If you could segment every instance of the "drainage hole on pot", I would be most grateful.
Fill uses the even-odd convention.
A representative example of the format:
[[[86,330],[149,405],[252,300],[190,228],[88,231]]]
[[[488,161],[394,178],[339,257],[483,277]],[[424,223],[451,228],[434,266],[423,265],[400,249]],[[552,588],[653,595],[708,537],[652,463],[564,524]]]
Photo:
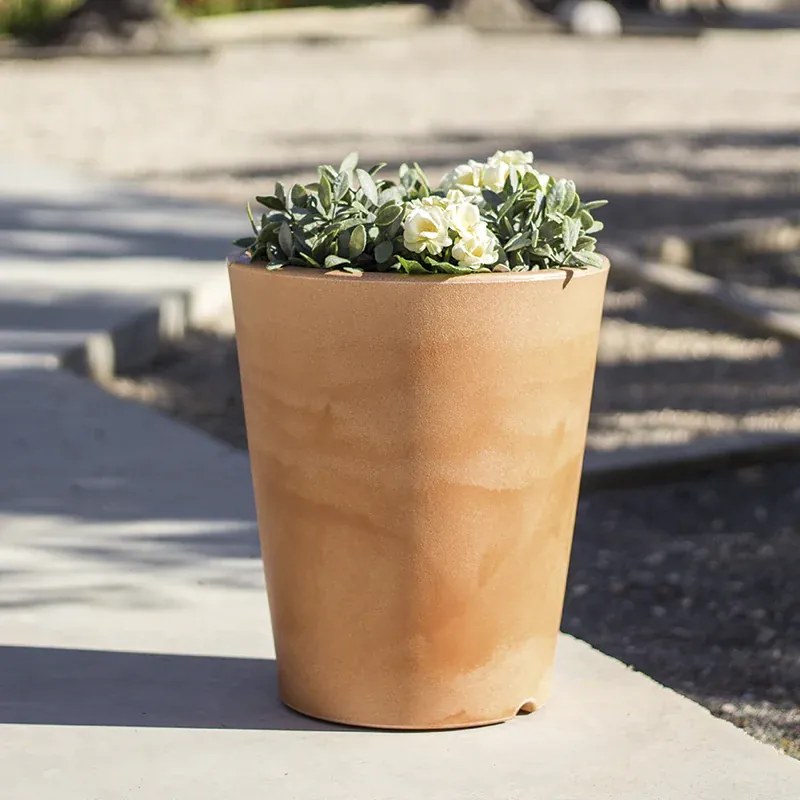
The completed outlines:
[[[533,713],[536,709],[536,705],[533,699],[528,699],[521,704],[518,708],[516,715],[527,715]]]

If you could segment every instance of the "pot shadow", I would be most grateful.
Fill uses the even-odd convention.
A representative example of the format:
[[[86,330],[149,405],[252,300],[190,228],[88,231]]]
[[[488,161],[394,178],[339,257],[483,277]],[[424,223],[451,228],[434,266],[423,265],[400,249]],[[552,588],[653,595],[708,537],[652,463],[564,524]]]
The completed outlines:
[[[266,659],[18,646],[0,646],[0,724],[225,729],[303,731],[359,731],[355,728],[319,721],[293,711],[282,704],[277,693],[277,669],[275,659]]]

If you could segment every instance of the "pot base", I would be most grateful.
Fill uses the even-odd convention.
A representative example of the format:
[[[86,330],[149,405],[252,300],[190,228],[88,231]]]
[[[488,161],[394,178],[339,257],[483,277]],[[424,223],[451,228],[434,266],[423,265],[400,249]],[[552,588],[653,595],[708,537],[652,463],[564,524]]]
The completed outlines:
[[[311,713],[287,701],[281,696],[281,701],[288,709],[308,718],[350,727],[389,731],[415,731],[458,730],[492,726],[506,722],[518,716],[527,716],[542,708],[544,704],[537,704],[530,699],[523,702],[515,713],[495,718],[454,723],[431,724],[421,725],[399,724],[379,724]]]

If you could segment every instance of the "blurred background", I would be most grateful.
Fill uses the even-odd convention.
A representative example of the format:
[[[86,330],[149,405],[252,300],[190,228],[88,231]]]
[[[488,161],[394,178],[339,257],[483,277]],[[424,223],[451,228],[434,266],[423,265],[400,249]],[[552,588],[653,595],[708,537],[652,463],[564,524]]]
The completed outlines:
[[[244,201],[280,181],[311,180],[319,162],[337,163],[353,149],[367,162],[419,161],[435,179],[458,163],[503,149],[533,150],[540,170],[574,178],[584,198],[607,198],[605,239],[615,264],[609,289],[564,628],[797,757],[800,753],[800,56],[800,3],[774,0],[619,0],[457,0],[426,3],[308,2],[285,0],[0,0],[0,249],[0,266],[32,296],[47,286],[46,299],[5,306],[5,343],[29,325],[41,343],[81,331],[133,292],[142,258],[165,280],[211,264],[219,271],[230,240],[247,232]],[[191,320],[124,365],[95,375],[110,392],[166,411],[239,448],[246,448],[231,320],[223,287],[213,314]],[[37,280],[14,269],[57,259],[60,271]],[[48,322],[64,302],[72,303],[70,321]]]

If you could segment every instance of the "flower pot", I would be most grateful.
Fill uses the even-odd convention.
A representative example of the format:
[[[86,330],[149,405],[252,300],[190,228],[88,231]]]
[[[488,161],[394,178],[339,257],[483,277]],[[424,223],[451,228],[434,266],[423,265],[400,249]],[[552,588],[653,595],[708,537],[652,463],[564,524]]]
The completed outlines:
[[[310,716],[362,726],[415,729],[466,727],[500,721],[541,706],[548,696],[575,516],[608,265],[599,270],[477,274],[459,277],[366,273],[361,276],[294,267],[271,271],[241,263],[229,264],[252,474],[276,649],[281,697],[287,705]]]

